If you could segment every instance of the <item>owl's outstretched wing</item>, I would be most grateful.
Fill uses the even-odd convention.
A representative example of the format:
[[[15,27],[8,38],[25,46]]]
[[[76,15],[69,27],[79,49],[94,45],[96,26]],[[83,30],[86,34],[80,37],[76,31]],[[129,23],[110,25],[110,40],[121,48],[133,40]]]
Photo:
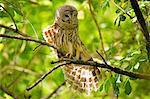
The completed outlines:
[[[58,40],[59,42],[58,38],[59,34],[58,36],[59,27],[56,23],[54,24],[50,26],[49,26],[43,30],[43,37],[46,41],[48,43],[56,47],[57,49],[58,50],[54,49],[54,50],[56,53],[59,59],[60,58],[61,58],[65,56],[67,54],[61,49],[63,48],[60,48],[57,46]]]
[[[56,26],[54,25],[50,26],[49,26],[43,30],[43,36],[47,43],[54,45],[55,45],[55,41],[56,31]]]
[[[98,83],[100,79],[99,74],[100,76],[100,72],[98,68],[91,66],[78,65],[74,64],[69,64],[71,65],[67,65],[63,67],[66,80],[72,87],[72,88],[81,92],[85,92],[89,95],[90,94],[92,90],[97,91],[99,87],[98,88]]]

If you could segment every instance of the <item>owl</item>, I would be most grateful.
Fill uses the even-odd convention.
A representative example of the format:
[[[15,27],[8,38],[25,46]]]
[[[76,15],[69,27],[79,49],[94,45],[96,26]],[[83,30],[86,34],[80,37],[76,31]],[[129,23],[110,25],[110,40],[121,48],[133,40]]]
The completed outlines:
[[[91,61],[93,60],[81,40],[79,36],[78,27],[78,21],[77,17],[78,13],[76,8],[72,6],[68,5],[66,5],[61,7],[56,11],[56,13],[55,20],[53,24],[54,25],[49,26],[43,30],[43,36],[47,43],[48,43],[57,47],[62,53],[59,53],[57,50],[55,51],[58,56],[59,59],[61,59],[65,58],[78,60],[87,61]],[[64,66],[63,65],[63,70],[65,77],[66,82],[69,83],[70,87],[81,92],[85,92],[89,95],[92,90],[97,91],[98,87],[98,83],[100,79],[100,72],[98,68],[93,66],[88,66],[77,64],[68,64]]]

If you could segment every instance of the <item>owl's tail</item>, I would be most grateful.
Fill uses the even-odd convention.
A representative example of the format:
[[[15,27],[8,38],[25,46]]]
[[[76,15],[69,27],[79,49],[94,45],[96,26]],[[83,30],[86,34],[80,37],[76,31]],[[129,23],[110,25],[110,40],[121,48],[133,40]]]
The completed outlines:
[[[72,88],[81,92],[85,92],[89,95],[93,90],[96,91],[98,90],[98,83],[100,79],[100,72],[98,68],[96,67],[90,66],[78,65],[74,64],[70,64],[63,67],[63,68],[65,76],[66,81],[70,84]]]

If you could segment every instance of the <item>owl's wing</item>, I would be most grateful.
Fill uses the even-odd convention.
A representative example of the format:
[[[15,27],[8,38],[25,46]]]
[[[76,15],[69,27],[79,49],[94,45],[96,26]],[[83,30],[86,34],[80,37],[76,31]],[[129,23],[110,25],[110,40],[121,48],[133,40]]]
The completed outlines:
[[[56,30],[55,25],[51,25],[53,26],[49,26],[43,30],[43,36],[47,43],[54,45],[55,45],[55,40]]]
[[[66,52],[65,54],[63,50],[60,50],[62,49],[57,46],[57,40],[58,42],[57,38],[58,34],[57,36],[58,30],[58,25],[56,24],[53,25],[49,26],[43,30],[43,36],[47,43],[48,43],[56,47],[57,49],[56,51],[54,48],[54,50],[59,58],[65,56],[66,54]],[[58,50],[59,48],[59,52]]]
[[[91,66],[78,65],[74,64],[70,64],[63,67],[63,69],[65,74],[65,78],[68,83],[72,86],[72,88],[81,92],[86,92],[88,96],[93,90],[96,91],[97,91],[99,87],[98,88],[98,83],[100,79],[99,74],[100,76],[100,72],[98,68]]]

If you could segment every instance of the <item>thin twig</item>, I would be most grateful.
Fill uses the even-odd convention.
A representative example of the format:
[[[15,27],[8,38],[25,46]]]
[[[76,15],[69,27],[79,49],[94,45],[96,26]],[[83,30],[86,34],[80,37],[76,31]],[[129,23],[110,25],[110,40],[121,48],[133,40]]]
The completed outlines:
[[[0,27],[3,28],[7,29],[8,30],[12,31],[21,35],[22,36],[27,37],[31,37],[27,35],[28,34],[23,33],[20,31],[19,30],[17,31],[14,29],[10,27],[6,26],[2,24],[0,24]]]
[[[65,80],[61,85],[60,85],[51,93],[47,96],[41,99],[50,99],[53,95],[57,93],[60,88],[66,84]]]
[[[51,60],[50,64],[54,64],[63,62],[68,60],[70,59],[62,59],[64,60],[52,61]]]
[[[125,14],[131,18],[129,19],[133,19],[135,17],[133,17],[128,13],[121,7],[114,2],[114,0],[111,0],[112,3],[120,10]]]
[[[1,5],[0,4],[0,8],[1,6],[5,12],[9,15],[13,22],[15,26],[16,30],[14,31],[18,31],[17,25],[16,25],[15,21],[10,13]]]
[[[20,36],[12,36],[12,35],[0,34],[0,37],[5,37],[5,38],[14,38],[14,39],[19,39],[20,40],[32,41],[32,42],[35,42],[41,44],[41,45],[46,45],[50,47],[51,47],[57,50],[57,52],[63,55],[63,52],[61,52],[56,46],[54,46],[46,42],[43,41],[40,41],[41,40],[33,39],[31,36],[27,35],[25,33],[23,33],[21,31],[18,30],[18,31],[15,31],[16,30],[7,26],[4,26],[4,25],[0,24],[0,27],[5,28],[5,29],[8,29],[9,31],[12,31],[18,33],[18,34],[22,35],[21,37]],[[22,36],[23,36],[23,37]]]
[[[103,53],[107,59],[106,51],[105,53],[104,47],[102,35],[100,28],[97,21],[95,17],[95,14],[92,10],[91,4],[91,0],[88,0],[89,8],[90,12],[95,23],[99,33],[100,41],[100,45],[101,43]]]
[[[29,91],[37,85],[43,80],[46,78],[44,77],[46,77],[50,74],[55,70],[59,68],[64,65],[69,64],[67,63],[63,64],[61,64],[57,66],[50,70],[46,73],[34,83],[30,86],[27,88],[25,89],[28,91]]]
[[[46,45],[55,49],[57,49],[55,46],[51,45],[48,43],[44,41],[37,40],[30,37],[26,37],[18,36],[3,34],[0,34],[0,37],[9,38],[17,39],[22,40],[35,42],[43,45]]]
[[[150,74],[142,74],[131,72],[124,70],[121,69],[116,67],[111,66],[107,64],[106,66],[106,64],[102,64],[94,61],[89,61],[75,60],[65,59],[67,60],[60,60],[52,63],[66,62],[64,61],[69,62],[71,63],[69,64],[79,64],[83,65],[92,66],[103,68],[105,68],[119,74],[125,75],[130,77],[135,78],[143,79],[150,80]]]
[[[96,51],[98,54],[102,59],[105,64],[108,65],[103,56],[96,50]]]
[[[98,54],[102,59],[106,66],[107,65],[108,65],[106,61],[102,55],[96,50],[96,51]],[[110,73],[111,76],[112,74],[112,72],[108,72]]]
[[[34,51],[39,47],[42,45],[40,44],[36,46],[33,50]]]
[[[1,90],[7,94],[15,99],[18,99],[17,95],[16,95],[3,85],[0,83],[0,90]]]

